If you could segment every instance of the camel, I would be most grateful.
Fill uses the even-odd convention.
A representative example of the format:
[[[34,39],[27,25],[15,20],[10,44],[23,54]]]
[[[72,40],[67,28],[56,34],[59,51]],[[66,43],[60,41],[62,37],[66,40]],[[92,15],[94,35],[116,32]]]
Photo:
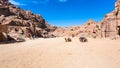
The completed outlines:
[[[71,42],[72,41],[71,38],[67,37],[69,38],[65,38],[65,42]]]
[[[85,37],[81,37],[79,38],[80,42],[88,42],[87,38]]]

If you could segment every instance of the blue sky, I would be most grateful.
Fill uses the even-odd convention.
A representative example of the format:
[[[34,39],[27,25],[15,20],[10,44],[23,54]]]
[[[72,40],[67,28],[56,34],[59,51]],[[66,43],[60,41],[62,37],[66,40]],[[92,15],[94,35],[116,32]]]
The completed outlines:
[[[46,18],[46,21],[50,24],[58,26],[62,26],[63,27],[75,25],[80,25],[86,22],[90,19],[94,19],[96,21],[101,21],[103,19],[104,15],[110,12],[114,9],[114,5],[116,1],[117,0],[10,0],[10,2],[26,10],[29,10],[33,12],[34,13],[42,15],[45,20]]]

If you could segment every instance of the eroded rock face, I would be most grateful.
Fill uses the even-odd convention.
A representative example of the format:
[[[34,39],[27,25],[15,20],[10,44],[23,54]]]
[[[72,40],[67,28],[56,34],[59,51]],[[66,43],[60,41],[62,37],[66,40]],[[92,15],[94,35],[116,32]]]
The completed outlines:
[[[87,23],[81,26],[75,26],[64,28],[60,28],[60,27],[56,29],[53,33],[55,36],[63,36],[61,37],[66,36],[67,36],[71,37],[69,36],[74,37],[79,36],[79,37],[83,35],[84,34],[86,35],[84,36],[93,37],[101,37],[101,36],[100,32],[101,34],[100,23],[96,23],[95,21],[91,20],[90,19]]]
[[[120,0],[117,0],[116,4],[115,2],[115,9],[110,13],[105,15],[104,19],[101,26],[102,28],[102,33],[104,34],[101,34],[105,37],[110,37],[118,35],[120,35],[119,33],[120,29],[119,31],[120,25]]]
[[[95,37],[93,38],[100,37],[109,37],[119,35],[120,37],[120,0],[117,1],[115,5],[115,9],[110,13],[105,15],[104,20],[102,22],[98,23],[92,20],[90,20],[85,24],[81,26],[74,26],[65,28],[52,26],[48,24],[42,16],[35,14],[33,14],[33,13],[29,11],[23,10],[21,8],[17,7],[12,4],[7,1],[9,0],[0,0],[0,26],[7,25],[8,30],[1,30],[0,29],[1,33],[3,32],[6,33],[13,38],[16,39],[20,37],[25,38],[31,38],[34,34],[37,37],[43,37],[45,38],[54,37],[58,36],[56,37],[71,36],[73,37],[78,36],[82,36],[84,34],[89,37]],[[2,37],[2,33],[1,35]]]
[[[22,8],[17,7],[12,4],[7,1],[9,0],[0,0],[0,24],[1,26],[6,25],[8,26],[8,30],[6,31],[8,31],[8,35],[16,39],[17,38],[19,37],[28,38],[34,35],[37,37],[48,37],[48,39],[50,35],[50,37],[54,35],[51,35],[51,32],[55,30],[56,27],[54,27],[48,24],[42,16],[35,14],[32,13],[32,12],[25,10],[20,9]]]
[[[120,36],[120,0],[117,0],[116,4],[115,2],[115,9],[110,13],[106,14],[102,22],[98,23],[97,23],[92,20],[90,20],[85,24],[81,26],[70,27],[66,28],[57,28],[54,33],[57,37],[57,35],[60,36],[70,36],[74,35],[75,36],[81,36],[83,34],[87,35],[85,36],[94,37],[113,37]]]

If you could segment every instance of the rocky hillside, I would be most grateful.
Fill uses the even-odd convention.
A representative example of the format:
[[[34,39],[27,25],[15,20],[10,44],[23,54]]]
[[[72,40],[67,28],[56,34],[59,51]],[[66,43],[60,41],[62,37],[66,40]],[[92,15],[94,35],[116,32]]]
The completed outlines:
[[[8,29],[7,34],[8,32],[9,37],[10,35],[11,37],[17,39],[15,38],[21,37],[25,38],[29,38],[34,35],[37,37],[52,37],[54,36],[50,33],[56,29],[56,27],[54,27],[48,24],[43,17],[37,14],[33,14],[32,12],[25,10],[20,9],[22,8],[17,7],[10,3],[9,2],[8,0],[0,0],[0,26],[5,25],[7,25]],[[1,32],[4,30],[2,29],[0,31]]]
[[[96,22],[92,20],[90,20],[86,23],[85,24],[80,26],[76,26],[65,28],[57,28],[53,34],[57,36],[80,36],[84,34],[89,37],[105,37],[103,38],[108,37],[120,37],[120,0],[116,0],[118,1],[115,3],[115,9],[111,12],[105,15],[104,20],[103,18],[102,22]]]
[[[96,23],[95,21],[91,20],[88,21],[88,22],[83,25],[79,26],[75,26],[64,28],[60,28],[60,27],[56,29],[53,33],[55,36],[79,36],[79,37],[83,35],[84,34],[89,37],[100,37],[100,33],[101,31],[100,27],[100,23]]]
[[[102,27],[102,36],[105,37],[119,36],[120,36],[120,0],[116,0],[118,1],[115,3],[115,9],[111,12],[105,15],[104,19],[101,25]]]
[[[96,22],[92,20],[90,20],[86,23],[84,25],[78,26],[66,27],[68,28],[57,27],[49,25],[43,17],[37,14],[35,14],[31,12],[26,10],[22,10],[21,8],[17,7],[10,3],[9,2],[8,0],[0,0],[0,41],[2,41],[6,39],[8,37],[4,34],[7,34],[9,38],[10,37],[16,40],[20,38],[27,39],[25,38],[30,38],[35,36],[38,37],[48,38],[52,37],[56,37],[71,36],[82,36],[84,34],[89,37],[95,37],[93,38],[100,37],[109,37],[119,35],[120,37],[120,0],[117,0],[116,4],[115,5],[115,9],[110,13],[105,15],[105,16],[102,22]]]

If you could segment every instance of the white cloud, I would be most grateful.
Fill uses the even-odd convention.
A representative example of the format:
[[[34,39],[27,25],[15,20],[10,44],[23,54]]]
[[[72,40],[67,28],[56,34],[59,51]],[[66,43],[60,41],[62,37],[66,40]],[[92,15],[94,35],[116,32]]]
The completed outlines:
[[[38,0],[35,0],[31,1],[31,3],[38,4],[45,4],[49,2],[49,0],[40,0],[36,1]]]
[[[25,5],[23,4],[22,4],[13,0],[9,0],[9,2],[15,5]]]
[[[31,3],[38,4],[38,2],[36,1],[31,1],[33,2]]]
[[[59,2],[67,2],[67,0],[59,0]]]

